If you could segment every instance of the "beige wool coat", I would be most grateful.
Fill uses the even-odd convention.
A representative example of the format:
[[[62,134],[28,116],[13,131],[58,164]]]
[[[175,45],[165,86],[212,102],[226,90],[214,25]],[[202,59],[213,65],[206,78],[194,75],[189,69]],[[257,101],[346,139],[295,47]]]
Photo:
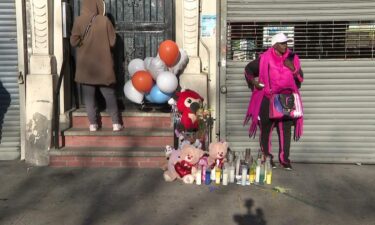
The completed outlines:
[[[116,78],[115,76],[113,59],[111,53],[111,47],[115,46],[116,36],[115,30],[112,24],[106,16],[103,16],[104,10],[104,4],[103,0],[83,0],[81,7],[81,15],[75,19],[70,40],[71,45],[77,49],[76,60],[76,70],[75,81],[79,83],[94,85],[105,85],[107,86],[116,83]],[[90,28],[83,41],[82,38],[88,25],[94,16],[96,16],[93,20]],[[78,46],[81,40],[82,45]]]

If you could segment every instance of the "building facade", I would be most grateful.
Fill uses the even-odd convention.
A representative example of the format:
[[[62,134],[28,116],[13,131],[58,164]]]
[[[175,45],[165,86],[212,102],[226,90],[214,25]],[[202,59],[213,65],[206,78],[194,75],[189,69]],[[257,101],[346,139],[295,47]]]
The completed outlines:
[[[187,51],[190,61],[180,79],[180,87],[194,89],[203,96],[214,113],[215,123],[213,130],[215,140],[224,139],[229,142],[232,150],[241,151],[250,147],[255,155],[259,147],[258,140],[248,138],[248,128],[242,125],[251,93],[246,84],[243,73],[246,63],[270,46],[270,37],[277,32],[284,32],[292,41],[289,47],[300,55],[305,76],[305,82],[301,90],[305,108],[305,133],[300,141],[292,144],[291,160],[303,162],[352,162],[375,163],[375,157],[375,100],[375,62],[374,58],[375,32],[375,3],[369,0],[357,1],[352,0],[342,1],[331,0],[324,2],[316,0],[261,1],[253,0],[240,1],[234,0],[215,1],[203,0],[178,0],[174,1],[136,0],[130,1],[120,0],[106,1],[106,8],[120,21],[116,27],[125,43],[124,56],[128,63],[132,58],[149,56],[156,53],[158,44],[166,37],[174,39],[179,46]],[[71,19],[79,14],[80,0],[61,1],[35,0],[7,0],[0,3],[0,11],[4,12],[0,18],[0,69],[2,104],[0,118],[0,160],[23,158],[34,165],[49,165],[49,152],[52,147],[56,89],[65,54],[70,54],[68,39]],[[69,121],[69,112],[75,103],[72,94],[72,77],[68,75],[62,79],[62,86],[59,93],[59,121]],[[152,15],[152,9],[158,9],[162,20],[153,23],[152,17],[142,16],[148,14],[136,13],[137,8]],[[144,36],[145,32],[153,35]]]

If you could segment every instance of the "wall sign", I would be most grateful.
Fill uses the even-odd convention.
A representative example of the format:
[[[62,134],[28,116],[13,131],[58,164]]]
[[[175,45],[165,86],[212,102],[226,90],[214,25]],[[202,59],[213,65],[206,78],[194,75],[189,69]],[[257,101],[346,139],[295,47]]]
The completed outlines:
[[[216,15],[201,15],[201,37],[214,37],[214,36],[216,33]]]

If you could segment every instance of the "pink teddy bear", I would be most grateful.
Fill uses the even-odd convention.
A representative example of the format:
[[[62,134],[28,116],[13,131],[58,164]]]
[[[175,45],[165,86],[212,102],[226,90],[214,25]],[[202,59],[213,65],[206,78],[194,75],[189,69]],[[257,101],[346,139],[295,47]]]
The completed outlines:
[[[222,168],[226,160],[226,156],[228,151],[228,143],[226,142],[218,142],[214,143],[211,143],[209,146],[209,155],[207,159],[208,165],[209,167],[210,165],[212,169],[216,164],[219,168]]]
[[[183,180],[184,183],[189,183],[189,184],[193,183],[195,179],[195,175],[197,171],[196,166],[199,160],[203,155],[204,151],[193,146],[187,144],[183,145],[181,149],[172,151],[169,157],[168,164],[168,169],[164,173],[164,179],[169,182],[179,179]]]

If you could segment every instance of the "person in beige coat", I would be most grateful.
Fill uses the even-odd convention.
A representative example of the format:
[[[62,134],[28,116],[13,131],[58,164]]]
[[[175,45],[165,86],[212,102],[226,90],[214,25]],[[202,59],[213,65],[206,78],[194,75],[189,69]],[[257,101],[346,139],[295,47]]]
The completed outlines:
[[[115,92],[116,76],[115,76],[113,59],[111,53],[111,48],[115,45],[116,37],[115,29],[112,24],[105,15],[105,4],[103,0],[83,0],[81,7],[81,15],[75,19],[70,40],[71,45],[77,49],[76,64],[76,70],[75,81],[82,85],[84,99],[90,124],[89,131],[96,131],[98,127],[97,107],[95,97],[95,91],[98,87],[106,101],[106,108],[112,119],[113,125],[113,131],[120,131],[123,127],[119,115]]]

